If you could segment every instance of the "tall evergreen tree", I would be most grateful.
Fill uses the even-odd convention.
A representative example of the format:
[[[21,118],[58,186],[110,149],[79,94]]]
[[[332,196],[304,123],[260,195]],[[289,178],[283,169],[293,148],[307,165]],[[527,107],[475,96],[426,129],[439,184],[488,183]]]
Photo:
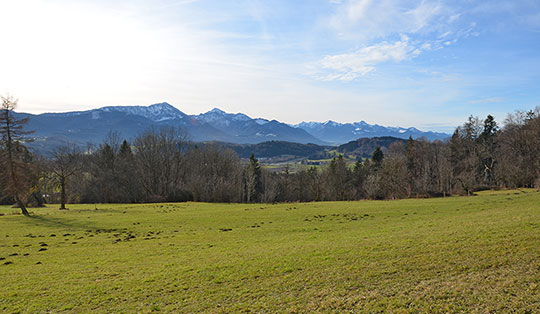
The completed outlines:
[[[480,164],[481,170],[483,174],[483,182],[489,186],[495,185],[495,179],[494,170],[496,163],[496,158],[495,158],[497,146],[496,140],[496,136],[498,131],[498,126],[493,116],[489,114],[484,121],[483,130],[478,139],[479,149],[479,154]]]
[[[248,165],[246,167],[244,173],[244,181],[245,201],[248,203],[254,202],[258,202],[263,189],[262,185],[261,174],[261,169],[260,165],[258,161],[254,156],[254,154],[251,154]]]
[[[128,158],[132,157],[132,151],[130,146],[126,140],[123,140],[119,150],[119,157],[122,158],[128,159]]]
[[[373,167],[375,171],[379,169],[382,165],[383,160],[384,158],[384,154],[380,147],[378,145],[374,151],[371,159]]]

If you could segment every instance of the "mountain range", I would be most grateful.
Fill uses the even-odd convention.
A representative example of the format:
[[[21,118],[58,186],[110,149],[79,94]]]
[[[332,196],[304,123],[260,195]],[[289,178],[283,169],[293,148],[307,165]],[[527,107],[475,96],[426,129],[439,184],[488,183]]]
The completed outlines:
[[[328,121],[323,123],[319,122],[303,122],[293,126],[306,131],[321,140],[335,145],[339,145],[345,143],[361,138],[385,137],[386,136],[407,139],[411,137],[415,139],[424,137],[428,140],[443,140],[451,136],[449,134],[426,131],[421,131],[413,127],[406,128],[398,127],[387,127],[376,124],[372,125],[363,121],[351,123],[340,123],[332,121]]]
[[[349,123],[344,124],[331,121],[322,123],[316,122],[305,122],[295,125],[291,125],[274,120],[270,120],[259,118],[254,119],[242,113],[231,114],[215,108],[205,113],[194,115],[188,115],[167,103],[160,103],[148,106],[113,106],[83,111],[38,114],[16,113],[19,118],[30,118],[26,129],[34,130],[35,146],[56,144],[69,142],[82,144],[89,143],[100,143],[110,131],[119,132],[123,138],[132,138],[150,128],[171,127],[177,127],[185,130],[191,140],[196,142],[215,141],[243,144],[253,144],[271,141],[282,141],[305,144],[310,143],[321,145],[337,145],[364,137],[392,136],[399,138],[417,138],[424,137],[429,140],[449,138],[449,134],[430,132],[423,132],[415,128],[386,127],[378,125],[371,125],[365,122]]]

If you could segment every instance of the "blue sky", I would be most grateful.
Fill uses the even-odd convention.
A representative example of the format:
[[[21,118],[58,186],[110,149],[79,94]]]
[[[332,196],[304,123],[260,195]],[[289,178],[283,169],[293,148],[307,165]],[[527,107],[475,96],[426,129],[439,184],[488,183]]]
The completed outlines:
[[[0,93],[13,95],[19,99],[19,111],[38,113],[43,112],[80,110],[109,105],[144,105],[166,101],[190,115],[218,107],[228,112],[242,112],[254,117],[262,117],[290,123],[332,120],[342,122],[360,121],[449,132],[471,114],[483,117],[492,113],[501,123],[509,111],[531,109],[540,103],[540,2],[531,0],[505,1],[338,0],[272,1],[159,0],[155,1],[1,0],[0,5],[0,32],[4,48],[0,50]]]

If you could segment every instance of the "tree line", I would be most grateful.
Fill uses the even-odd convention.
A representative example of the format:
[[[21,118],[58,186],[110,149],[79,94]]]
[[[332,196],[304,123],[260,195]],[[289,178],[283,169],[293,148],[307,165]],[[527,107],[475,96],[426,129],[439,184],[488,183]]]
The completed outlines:
[[[373,199],[393,199],[415,197],[432,197],[459,194],[470,195],[480,189],[531,187],[540,185],[540,107],[528,112],[519,111],[509,115],[501,128],[490,114],[484,121],[472,116],[462,125],[457,128],[448,141],[409,140],[405,143],[395,142],[384,152],[378,147],[369,159],[358,159],[352,166],[341,156],[333,159],[327,166],[306,168],[302,170],[274,172],[262,167],[253,155],[246,161],[242,161],[234,151],[218,146],[206,145],[199,147],[188,140],[187,134],[178,129],[170,128],[148,130],[130,141],[121,138],[119,134],[111,133],[102,144],[85,148],[69,145],[54,148],[49,156],[37,156],[26,148],[29,132],[23,129],[26,121],[13,118],[16,101],[9,97],[3,97],[0,115],[0,197],[4,203],[15,204],[27,215],[26,206],[40,206],[45,202],[60,203],[60,209],[66,209],[66,203],[116,203],[179,202],[183,201],[267,203]]]

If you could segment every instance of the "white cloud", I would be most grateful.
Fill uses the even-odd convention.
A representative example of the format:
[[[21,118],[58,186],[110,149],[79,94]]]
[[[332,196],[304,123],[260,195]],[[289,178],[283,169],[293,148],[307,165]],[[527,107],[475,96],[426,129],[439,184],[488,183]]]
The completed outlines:
[[[461,14],[459,13],[457,14],[455,14],[448,17],[448,22],[451,23],[452,23],[458,20],[461,16]]]
[[[428,43],[424,43],[421,47],[421,50],[431,50],[432,48],[432,44]]]
[[[329,23],[331,28],[335,30],[341,38],[366,40],[383,37],[399,33],[416,33],[422,31],[427,31],[429,32],[437,30],[433,22],[440,22],[437,18],[448,14],[449,9],[438,1],[431,2],[418,0],[410,1],[388,0],[351,0],[342,4],[330,19]]]
[[[410,60],[427,51],[436,51],[456,43],[459,39],[479,35],[475,31],[476,26],[474,22],[464,25],[460,23],[462,14],[457,7],[451,7],[441,1],[411,0],[350,0],[343,2],[331,18],[329,24],[331,29],[335,30],[337,38],[350,42],[350,46],[364,46],[360,50],[350,53],[341,53],[337,52],[322,59],[319,64],[321,70],[330,72],[316,78],[326,81],[340,80],[349,81],[375,71],[378,65],[390,61],[398,63],[404,61]],[[394,41],[399,34],[402,40]]]
[[[406,27],[408,26],[410,32],[414,33],[424,29],[428,27],[430,23],[438,17],[441,13],[445,12],[445,8],[441,4],[436,1],[432,2],[421,1],[419,5],[414,8],[404,12],[404,20],[403,22]]]
[[[438,38],[443,39],[441,38],[445,38],[452,34],[452,32],[450,31],[448,31],[438,36]]]
[[[407,36],[402,36],[401,40],[392,43],[384,42],[363,48],[355,52],[335,55],[330,55],[323,58],[320,63],[321,67],[333,72],[320,79],[325,80],[337,80],[350,81],[374,71],[377,64],[391,61],[395,62],[399,62],[412,59],[420,54],[421,50],[412,45]]]

